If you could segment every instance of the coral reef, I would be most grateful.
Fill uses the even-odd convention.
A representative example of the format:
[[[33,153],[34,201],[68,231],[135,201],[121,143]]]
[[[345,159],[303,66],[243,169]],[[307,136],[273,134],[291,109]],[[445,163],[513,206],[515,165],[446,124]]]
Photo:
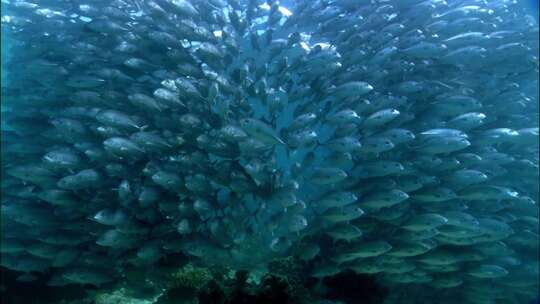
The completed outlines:
[[[126,290],[123,288],[118,289],[112,292],[108,292],[100,293],[96,294],[94,304],[150,304],[155,303],[155,299],[143,299],[133,298],[126,294]]]
[[[156,302],[158,304],[172,303],[185,304],[199,304],[198,295],[215,276],[208,268],[195,267],[192,263],[188,263],[171,274],[171,288],[166,291],[162,296],[160,296]]]
[[[382,303],[386,293],[371,276],[359,275],[352,272],[343,272],[333,276],[319,279],[309,276],[314,265],[293,257],[273,259],[266,267],[267,272],[257,271],[237,270],[216,266],[209,268],[190,263],[180,266],[171,265],[156,267],[142,271],[138,269],[126,268],[124,275],[126,279],[125,284],[107,286],[99,289],[72,287],[46,289],[57,293],[53,295],[38,288],[34,292],[35,296],[31,302],[13,296],[9,299],[2,296],[2,303],[18,304],[39,303],[84,304],[288,304],[331,304]],[[13,290],[30,294],[30,285],[14,281],[19,273],[5,271],[2,283],[5,288],[12,290],[11,295],[18,294]],[[40,282],[48,280],[46,276],[38,278]]]
[[[210,271],[206,268],[202,268],[196,267],[188,263],[181,268],[177,271],[172,274],[172,280],[173,288],[184,288],[193,289],[194,291],[198,291],[202,288],[212,279],[212,275]]]
[[[214,304],[310,304],[318,303],[333,304],[382,303],[387,291],[378,286],[373,276],[361,275],[350,272],[343,272],[333,276],[317,279],[307,275],[312,265],[293,257],[272,260],[267,266],[268,271],[264,274],[252,273],[246,270],[234,270],[222,268],[201,268],[188,264],[179,269],[172,275],[173,279],[172,288],[162,295],[156,303],[161,304],[181,303]],[[363,302],[358,302],[359,298]]]

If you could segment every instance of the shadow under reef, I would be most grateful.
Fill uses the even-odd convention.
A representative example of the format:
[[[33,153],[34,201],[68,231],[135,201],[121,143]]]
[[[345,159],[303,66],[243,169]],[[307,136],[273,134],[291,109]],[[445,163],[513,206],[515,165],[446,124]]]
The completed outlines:
[[[93,287],[78,285],[73,285],[58,287],[49,286],[46,284],[50,277],[49,273],[39,273],[35,274],[36,280],[29,282],[23,282],[17,281],[17,277],[21,275],[21,272],[10,270],[4,267],[0,267],[0,302],[12,304],[31,304],[54,303],[59,303],[63,301],[75,300],[85,298],[87,294],[86,291]]]

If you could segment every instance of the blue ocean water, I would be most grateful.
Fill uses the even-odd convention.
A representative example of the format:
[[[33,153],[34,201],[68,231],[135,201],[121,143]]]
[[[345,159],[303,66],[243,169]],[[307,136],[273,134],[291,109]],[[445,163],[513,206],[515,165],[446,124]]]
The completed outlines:
[[[527,303],[538,297],[538,1],[427,1],[405,0],[377,1],[225,1],[219,0],[91,1],[6,1],[2,1],[2,140],[0,260],[2,300],[7,303],[179,303],[330,303]]]

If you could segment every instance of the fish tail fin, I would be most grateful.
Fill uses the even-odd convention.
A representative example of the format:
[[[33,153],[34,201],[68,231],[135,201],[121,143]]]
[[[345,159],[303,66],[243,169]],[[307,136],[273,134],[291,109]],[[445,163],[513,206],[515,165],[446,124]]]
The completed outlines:
[[[323,213],[324,212],[316,208],[315,209],[314,207],[313,212],[316,216],[321,216]]]
[[[324,148],[324,144],[322,143],[321,142],[318,138],[315,143],[312,147],[313,152],[314,151],[320,148]]]

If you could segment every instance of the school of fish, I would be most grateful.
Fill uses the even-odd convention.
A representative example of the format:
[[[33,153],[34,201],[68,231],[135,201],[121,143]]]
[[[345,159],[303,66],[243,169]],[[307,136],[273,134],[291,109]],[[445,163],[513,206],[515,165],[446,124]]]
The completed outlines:
[[[1,266],[21,272],[20,281],[33,281],[38,273],[49,273],[49,286],[88,284],[103,288],[124,284],[132,271],[143,271],[150,286],[164,277],[163,261],[188,260],[204,265],[220,265],[235,269],[264,270],[267,261],[292,255],[313,265],[311,275],[319,279],[346,270],[372,275],[391,291],[386,303],[526,303],[538,295],[539,239],[538,190],[539,168],[538,23],[516,1],[502,0],[302,0],[290,4],[257,0],[98,0],[88,1],[48,0],[32,1],[2,0],[3,62],[2,101]]]

